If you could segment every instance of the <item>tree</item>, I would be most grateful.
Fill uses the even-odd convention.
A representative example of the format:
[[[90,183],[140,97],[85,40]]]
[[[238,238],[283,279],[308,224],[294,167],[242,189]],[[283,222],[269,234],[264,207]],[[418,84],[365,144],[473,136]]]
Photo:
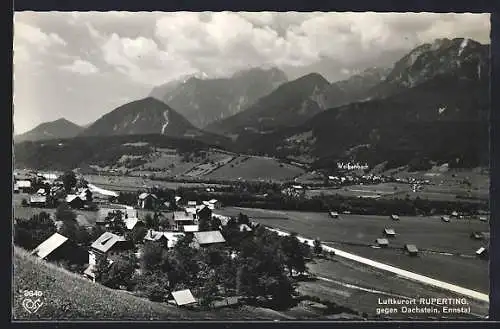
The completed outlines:
[[[144,219],[145,225],[148,228],[153,229],[157,229],[159,225],[158,221],[158,217],[153,217],[150,213],[146,214]]]
[[[130,233],[130,240],[132,240],[135,246],[136,245],[142,242],[147,233],[147,229],[144,226],[140,225],[136,225],[132,230]]]
[[[85,193],[86,199],[86,200],[88,203],[92,203],[93,201],[93,195],[91,191],[87,189]]]
[[[238,223],[241,224],[245,224],[249,225],[250,223],[249,218],[246,214],[240,213],[239,212],[238,219]]]
[[[64,221],[76,222],[76,217],[77,217],[76,213],[72,210],[66,202],[62,202],[57,208],[55,213],[55,217],[57,221],[59,221],[66,222]]]
[[[91,241],[96,241],[102,234],[106,232],[106,231],[103,227],[99,226],[94,226],[91,231],[90,234]]]
[[[124,235],[126,230],[126,226],[123,217],[123,212],[119,211],[114,211],[108,214],[107,218],[106,216],[106,221],[109,225],[109,230],[114,233],[118,235]]]
[[[313,249],[314,253],[318,255],[322,254],[323,250],[322,246],[321,245],[321,241],[319,239],[315,239],[314,241],[314,245]]]
[[[284,257],[284,262],[288,269],[291,277],[293,274],[293,270],[294,270],[300,273],[304,272],[306,269],[304,256],[303,251],[301,247],[296,233],[293,233],[288,236],[282,238],[281,243],[281,247]]]
[[[161,272],[169,270],[167,252],[159,243],[155,242],[147,242],[142,249],[140,264],[142,271],[146,272],[163,271]]]
[[[166,296],[168,295],[170,283],[169,282],[168,276],[160,272],[147,272],[143,273],[134,280],[137,281],[136,290],[143,291],[145,292],[148,299],[155,302],[163,302]]]
[[[23,198],[21,204],[23,207],[28,207],[28,202],[26,198]]]
[[[30,219],[22,219],[18,218],[15,220],[14,231],[14,243],[26,249],[31,250],[33,249],[52,235],[56,233],[57,229],[49,214],[45,212],[39,212],[41,213],[33,215]]]
[[[68,193],[70,192],[72,188],[76,186],[77,182],[76,176],[74,172],[70,171],[68,171],[64,173],[61,178],[64,186],[65,191]]]
[[[96,273],[96,279],[102,284],[108,287],[116,289],[122,286],[130,286],[132,283],[132,279],[135,272],[137,261],[133,253],[126,254],[122,254],[109,265],[109,262],[105,256],[98,257],[98,260],[95,273]]]
[[[74,222],[70,221],[63,221],[63,222],[59,231],[60,234],[66,237],[70,240],[79,244],[86,245],[86,246],[90,245],[92,239],[91,235],[86,228],[82,227],[75,221]]]
[[[198,223],[199,227],[199,231],[209,231],[210,229],[210,223],[208,219],[204,216],[202,216],[201,218],[200,216]]]

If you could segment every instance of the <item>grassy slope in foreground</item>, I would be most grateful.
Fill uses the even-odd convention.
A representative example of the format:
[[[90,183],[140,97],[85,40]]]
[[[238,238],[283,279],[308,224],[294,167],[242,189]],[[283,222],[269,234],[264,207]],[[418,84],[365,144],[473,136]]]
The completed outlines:
[[[113,290],[89,281],[52,264],[47,263],[32,256],[25,250],[15,247],[14,252],[14,265],[12,319],[17,320],[153,320],[231,319],[282,319],[281,314],[277,313],[272,315],[267,312],[245,307],[238,310],[228,309],[212,310],[208,312],[182,309],[170,305],[152,302],[133,296],[126,292]],[[24,296],[19,292],[25,290],[38,290],[43,292],[42,300],[43,304],[36,313],[30,314],[24,310],[22,303]]]

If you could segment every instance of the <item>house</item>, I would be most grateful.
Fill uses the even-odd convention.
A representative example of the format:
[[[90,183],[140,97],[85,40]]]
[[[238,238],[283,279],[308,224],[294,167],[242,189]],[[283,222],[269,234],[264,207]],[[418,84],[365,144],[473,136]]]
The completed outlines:
[[[212,204],[208,201],[202,201],[202,204],[207,207],[211,210],[215,210],[215,208],[213,204]]]
[[[162,243],[162,245],[168,248],[173,248],[177,242],[180,238],[184,237],[185,233],[173,232],[163,232],[151,230],[148,230],[148,231],[144,238],[144,241],[158,242]]]
[[[479,216],[479,220],[482,221],[486,222],[488,220],[486,216]]]
[[[138,204],[139,208],[144,209],[151,209],[149,210],[155,209],[158,200],[156,196],[156,195],[148,193],[141,193],[138,198]]]
[[[110,232],[105,232],[95,241],[91,245],[88,252],[89,253],[89,257],[88,261],[89,265],[96,265],[97,261],[97,256],[104,256],[108,258],[113,255],[122,251],[132,249],[134,246],[132,242],[127,240],[122,236],[119,236]]]
[[[144,223],[137,218],[125,218],[124,221],[125,225],[128,230],[132,230],[137,226],[144,226]]]
[[[201,219],[207,220],[207,221],[211,219],[212,215],[212,210],[209,209],[209,207],[202,205],[196,212],[196,218],[199,220],[203,220]]]
[[[193,207],[195,208],[197,204],[197,201],[188,201],[187,204],[188,207]]]
[[[55,233],[35,248],[32,253],[33,254],[42,259],[45,259],[58,248],[64,244],[64,243],[69,239],[64,236],[58,233]]]
[[[239,227],[240,232],[248,232],[252,231],[252,228],[250,227],[246,224],[240,224]]]
[[[57,174],[53,173],[45,173],[43,174],[42,175],[42,176],[45,180],[52,181],[56,180],[58,178]]]
[[[215,199],[212,199],[207,202],[215,209],[220,209],[222,206],[221,202]]]
[[[85,201],[81,199],[78,195],[70,194],[66,196],[65,200],[71,208],[76,209],[80,209],[84,207]]]
[[[231,219],[229,216],[225,216],[223,215],[213,213],[212,216],[212,218],[217,219],[220,221],[222,226],[226,226],[229,221]]]
[[[375,240],[377,241],[376,242],[379,247],[386,247],[390,244],[389,243],[388,239],[384,238],[379,238]]]
[[[31,196],[30,197],[30,206],[33,207],[45,207],[46,205],[47,200],[46,196],[38,195],[33,195]]]
[[[396,234],[394,229],[392,228],[385,228],[384,231],[384,235],[388,237],[394,237]]]
[[[196,303],[196,300],[189,289],[184,289],[186,290],[175,291],[171,293],[176,305],[179,306],[183,306],[192,304]]]
[[[478,258],[488,260],[489,258],[489,256],[488,249],[484,247],[480,247],[476,252],[476,254]]]
[[[472,232],[471,234],[471,238],[478,240],[483,240],[485,238],[483,234],[480,232]]]
[[[452,217],[458,218],[459,216],[458,212],[457,211],[453,211],[451,214],[451,218]]]
[[[329,214],[330,217],[333,218],[338,219],[339,217],[339,216],[338,212],[334,211],[330,211]]]
[[[174,228],[178,230],[182,228],[182,226],[189,225],[195,225],[195,218],[191,215],[181,211],[171,212],[171,218],[174,224]]]
[[[225,243],[226,241],[220,231],[206,231],[202,232],[193,232],[194,236],[192,244],[192,247],[197,248],[204,246]]]
[[[411,256],[417,256],[418,252],[418,250],[416,246],[412,244],[406,244],[405,247],[406,252]]]
[[[197,209],[196,207],[186,207],[185,210],[185,214],[188,215],[194,219],[196,219]]]
[[[19,189],[22,193],[29,193],[31,190],[32,185],[30,180],[18,180],[17,183],[17,185]]]
[[[183,225],[183,231],[186,232],[198,232],[199,230],[199,225]]]
[[[74,243],[68,240],[68,238],[58,233],[54,233],[54,234],[44,241],[33,250],[32,254],[42,259],[52,261],[64,259],[65,260],[69,260],[76,264],[83,264],[87,262],[86,254],[85,250],[79,247]]]
[[[393,220],[399,220],[399,216],[397,214],[393,214],[389,217]]]
[[[97,264],[89,264],[89,266],[85,269],[83,273],[86,277],[90,279],[95,283],[96,277],[95,272]],[[113,260],[109,259],[107,259],[108,263],[108,268],[113,264]]]
[[[442,216],[441,215],[441,220],[445,222],[450,222],[450,217],[446,215]]]
[[[43,188],[41,188],[35,193],[42,196],[46,195],[46,190]]]
[[[122,218],[125,220],[130,218],[135,219],[133,218],[138,218],[138,211],[134,209],[124,209],[123,207],[115,206],[117,207],[110,206],[112,207],[100,208],[98,211],[96,222],[99,223],[105,223],[105,219],[110,215],[116,212],[121,212],[122,214]]]

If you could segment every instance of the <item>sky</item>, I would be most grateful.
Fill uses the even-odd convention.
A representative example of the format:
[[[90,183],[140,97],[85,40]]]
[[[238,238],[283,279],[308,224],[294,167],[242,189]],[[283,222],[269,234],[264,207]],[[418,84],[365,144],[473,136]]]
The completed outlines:
[[[292,79],[311,72],[320,73],[331,82],[344,79],[361,70],[375,66],[389,67],[398,59],[418,45],[440,38],[467,37],[482,43],[490,43],[490,14],[379,13],[269,12],[170,12],[15,12],[14,17],[14,39],[13,50],[14,72],[14,134],[23,133],[43,122],[56,120],[62,117],[81,125],[90,123],[119,106],[131,101],[147,97],[153,87],[192,74],[203,74],[209,77],[228,76],[240,70],[261,66],[275,66],[280,68]]]

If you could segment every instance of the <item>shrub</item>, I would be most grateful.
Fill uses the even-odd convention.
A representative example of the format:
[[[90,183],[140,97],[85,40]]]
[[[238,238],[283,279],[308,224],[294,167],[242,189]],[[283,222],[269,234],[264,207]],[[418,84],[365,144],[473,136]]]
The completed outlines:
[[[21,204],[23,207],[27,207],[28,205],[27,199],[23,198]]]

